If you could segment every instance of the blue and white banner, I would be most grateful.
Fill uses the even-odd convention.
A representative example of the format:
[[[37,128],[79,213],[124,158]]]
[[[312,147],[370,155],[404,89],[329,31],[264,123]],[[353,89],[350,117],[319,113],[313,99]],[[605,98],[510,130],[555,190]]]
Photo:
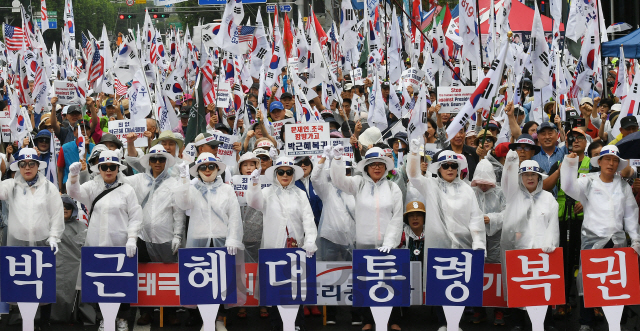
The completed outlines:
[[[484,250],[458,249],[450,249],[428,248],[427,257],[425,262],[427,267],[426,276],[426,289],[425,304],[435,306],[463,306],[478,307],[482,306],[484,274]]]
[[[235,256],[227,254],[227,248],[188,248],[179,250],[180,305],[187,305],[210,304],[233,304],[237,302],[236,281]]]
[[[49,247],[0,247],[0,301],[7,302],[31,302],[52,303],[56,301],[56,263],[55,256]]]
[[[365,307],[378,306],[385,307],[410,306],[411,287],[410,280],[410,252],[406,249],[394,249],[388,253],[383,253],[375,249],[365,250],[353,250],[353,306],[358,307]]]
[[[89,303],[136,303],[138,298],[138,254],[130,258],[126,256],[126,247],[82,247],[81,258],[82,301]]]
[[[260,295],[260,305],[264,306],[283,305],[316,304],[317,299],[316,276],[316,262],[315,255],[307,259],[305,250],[298,248],[283,248],[281,249],[260,249],[259,254],[259,273]]]

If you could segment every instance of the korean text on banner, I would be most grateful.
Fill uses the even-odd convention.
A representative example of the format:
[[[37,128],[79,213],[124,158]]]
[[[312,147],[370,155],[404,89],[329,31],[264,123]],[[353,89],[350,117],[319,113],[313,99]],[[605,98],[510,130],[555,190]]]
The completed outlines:
[[[246,195],[249,185],[253,185],[250,180],[251,176],[245,175],[234,175],[232,179],[232,183],[238,202],[240,206],[247,206]]]
[[[280,249],[260,249],[259,256],[260,304],[268,306],[277,305],[285,305],[316,304],[317,300],[316,273],[316,256],[307,259],[305,250],[298,248],[284,248]]]
[[[82,247],[81,259],[82,301],[90,303],[134,303],[138,301],[138,254],[131,258],[127,257],[125,247]]]
[[[419,91],[421,82],[424,77],[424,73],[422,70],[415,68],[410,68],[402,72],[401,79],[405,87],[412,86],[414,91]]]
[[[186,305],[209,304],[232,304],[237,302],[236,280],[235,255],[229,255],[226,248],[184,248],[179,250],[180,296],[180,305]]]
[[[179,272],[178,263],[140,263],[138,266],[138,302],[130,305],[135,306],[180,306]]]
[[[483,284],[484,254],[484,250],[428,248],[426,274],[425,304],[437,306],[482,306]]]
[[[437,101],[441,106],[439,113],[458,113],[466,103],[475,90],[475,87],[471,86],[454,87],[450,86],[439,86],[437,89]]]
[[[233,143],[237,142],[238,138],[237,136],[228,135],[217,132],[210,132],[210,133],[214,140],[222,142],[218,147],[217,157],[221,159],[222,162],[230,166],[236,164],[236,152],[233,148]]]
[[[640,304],[640,284],[637,255],[631,247],[625,248],[581,250],[582,274],[585,307],[597,307],[612,306],[635,305]]]
[[[325,146],[329,145],[330,135],[329,123],[323,122],[325,123],[308,123],[287,125],[285,131],[285,155],[291,157],[301,156],[322,155]]]
[[[483,307],[507,307],[507,303],[505,299],[502,284],[501,264],[487,264],[484,265],[484,276],[482,304]]]
[[[343,158],[344,162],[349,161],[353,162],[354,158],[354,151],[349,138],[330,138],[332,148],[333,146],[342,145],[344,148]]]
[[[289,123],[293,124],[294,123],[294,119],[292,118],[288,118],[290,119],[286,119],[274,122],[271,123],[272,129],[272,135],[278,142],[282,142],[282,140],[280,136],[282,126],[285,124]]]
[[[108,132],[114,135],[122,142],[124,146],[127,146],[127,141],[126,136],[130,133],[135,133],[137,138],[134,143],[135,147],[148,147],[148,139],[144,136],[144,132],[147,130],[146,121],[143,117],[143,119],[131,120],[117,120],[108,122]]]
[[[62,105],[79,105],[80,101],[77,94],[75,82],[56,80],[53,85],[54,89],[54,93],[58,98],[58,103]]]
[[[393,249],[387,254],[374,249],[367,249],[363,250],[357,249],[353,251],[353,307],[369,307],[373,306],[386,307],[409,306],[411,289],[410,280],[410,255],[409,250],[403,249]]]
[[[506,251],[506,257],[505,261],[506,265],[507,289],[508,307],[515,307],[555,305],[565,304],[565,296],[563,254],[562,248],[556,248],[553,253],[545,253],[540,249],[534,249],[512,250]]]
[[[0,248],[0,300],[7,302],[29,302],[52,303],[56,302],[56,263],[55,256],[49,247],[10,247],[6,246]]]
[[[2,135],[2,142],[11,142],[11,130],[10,126],[11,122],[10,113],[9,111],[0,111],[0,124]]]

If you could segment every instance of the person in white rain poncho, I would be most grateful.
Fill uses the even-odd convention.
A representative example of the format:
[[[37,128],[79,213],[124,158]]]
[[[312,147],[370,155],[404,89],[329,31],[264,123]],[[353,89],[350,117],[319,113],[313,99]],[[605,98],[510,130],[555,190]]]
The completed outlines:
[[[506,206],[506,200],[502,190],[496,183],[496,177],[492,163],[483,158],[477,165],[471,185],[476,196],[481,212],[482,210],[486,233],[487,250],[485,263],[500,263],[500,247],[501,233],[503,218],[503,212]],[[483,308],[474,308],[475,313],[472,319],[473,323],[479,323],[486,318],[486,310]],[[502,309],[495,309],[494,325],[504,325],[504,315]]]
[[[129,184],[123,183],[121,171],[127,167],[121,164],[119,152],[107,150],[100,153],[97,164],[91,167],[93,172],[99,172],[101,176],[97,176],[92,180],[80,185],[79,176],[82,166],[78,161],[69,166],[69,178],[66,184],[67,191],[70,196],[86,206],[90,206],[89,215],[90,221],[86,239],[85,246],[95,246],[112,247],[125,246],[127,257],[134,257],[137,249],[136,243],[143,218],[142,210],[134,190]],[[130,304],[121,304],[118,311],[116,323],[119,330],[128,330],[127,321]],[[104,320],[101,320],[100,330],[104,328]]]
[[[536,161],[526,160],[519,164],[518,152],[511,150],[507,155],[503,170],[501,184],[506,201],[503,221],[502,234],[500,243],[501,249],[501,259],[505,262],[505,252],[509,250],[541,248],[544,253],[552,253],[559,244],[558,204],[552,193],[542,190],[542,181],[547,177]],[[524,311],[519,309],[514,309],[512,313],[514,324],[513,326],[523,328],[526,320],[526,315]],[[508,295],[506,283],[506,267],[503,262],[502,267],[503,287],[506,299]],[[549,309],[544,322],[546,327],[551,327],[554,323]]]
[[[274,248],[299,247],[307,251],[307,256],[311,257],[317,249],[316,244],[317,231],[311,207],[305,193],[295,186],[294,182],[303,176],[303,170],[298,166],[294,165],[293,160],[287,157],[280,157],[265,172],[266,179],[272,182],[271,186],[261,189],[259,184],[260,174],[260,169],[255,169],[251,176],[252,183],[249,187],[247,194],[247,202],[249,206],[263,212],[263,225],[262,248]]]
[[[235,255],[238,249],[245,249],[242,243],[243,235],[243,230],[239,204],[232,186],[223,182],[220,176],[226,170],[226,165],[210,153],[201,153],[195,163],[187,170],[186,166],[180,167],[180,184],[175,196],[177,205],[185,210],[190,210],[190,218],[187,236],[186,247],[226,247],[230,255]],[[188,174],[198,179],[193,185],[189,184]]]
[[[182,240],[184,226],[186,215],[175,203],[173,192],[178,184],[177,179],[169,175],[169,170],[175,163],[175,158],[165,150],[163,146],[159,144],[152,147],[145,155],[140,158],[140,163],[147,171],[128,177],[124,177],[123,181],[131,185],[134,189],[142,209],[143,220],[137,243],[139,254],[138,262],[142,263],[155,262],[172,263],[177,262],[177,252]],[[153,307],[141,308],[141,316],[138,320],[138,325],[146,325],[152,322]],[[167,307],[165,321],[171,325],[179,325],[180,321],[176,316],[174,308]]]
[[[638,224],[639,210],[630,186],[616,173],[627,167],[628,161],[620,158],[617,146],[604,146],[597,157],[591,159],[591,166],[600,168],[600,172],[591,174],[578,178],[578,172],[579,160],[575,152],[565,156],[561,169],[561,186],[565,193],[583,205],[584,215],[581,234],[581,250],[626,247],[627,243],[626,234],[631,238],[631,247],[640,255],[640,236]],[[584,300],[580,298],[580,323],[587,331],[593,327],[595,317],[593,308],[584,309]],[[582,296],[582,277],[578,276],[578,292]]]
[[[311,180],[314,186],[316,192],[323,202],[323,207],[318,229],[319,243],[319,254],[318,259],[325,261],[351,261],[353,245],[355,241],[355,197],[337,188],[330,179],[330,163],[332,156],[332,150],[330,146],[326,146],[321,159],[313,170],[311,176]],[[346,175],[350,176],[352,172],[351,161],[346,161]]]
[[[467,167],[466,159],[454,152],[445,150],[438,155],[438,159],[429,166],[427,173],[438,173],[437,178],[423,176],[420,167],[420,157],[418,153],[421,145],[417,139],[413,139],[410,143],[410,153],[407,160],[407,170],[410,183],[422,194],[426,202],[425,206],[429,214],[425,218],[425,234],[424,241],[426,258],[428,248],[485,249],[486,245],[485,230],[482,212],[478,206],[477,198],[471,187],[460,179],[460,172]],[[442,307],[437,307],[436,312],[440,326],[439,330],[446,329],[446,319]]]
[[[15,178],[10,178],[0,182],[0,200],[6,200],[9,212],[8,223],[7,246],[50,246],[52,251],[57,254],[61,234],[64,230],[64,213],[63,204],[57,189],[39,170],[46,168],[46,162],[38,160],[38,155],[35,149],[29,148],[23,148],[16,159],[10,166],[10,170],[16,172]]]
[[[385,156],[384,152],[381,148],[375,147],[368,150],[363,159],[358,164],[356,170],[362,172],[362,176],[347,177],[345,163],[342,159],[343,151],[343,146],[339,145],[334,147],[333,152],[334,160],[331,165],[331,181],[340,190],[355,197],[356,249],[369,249],[376,248],[384,252],[388,252],[399,245],[403,227],[403,216],[402,193],[398,185],[388,180],[386,176],[394,166],[393,159]]]

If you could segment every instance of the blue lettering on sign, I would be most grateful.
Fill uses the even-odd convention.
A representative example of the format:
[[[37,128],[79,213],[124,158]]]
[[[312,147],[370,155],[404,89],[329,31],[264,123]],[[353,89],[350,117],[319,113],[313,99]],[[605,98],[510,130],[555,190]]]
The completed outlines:
[[[138,264],[137,253],[133,258],[126,257],[126,247],[82,247],[81,263],[82,281],[82,301],[92,303],[136,303],[138,294]]]
[[[411,289],[410,278],[410,252],[406,249],[393,249],[387,254],[374,249],[357,249],[353,251],[353,307],[364,307],[379,306],[386,307],[409,306]]]
[[[482,306],[482,302],[484,275],[484,250],[458,249],[447,249],[429,248],[426,257],[426,291],[425,304],[436,306],[446,305],[451,306],[472,306],[470,307]]]
[[[180,303],[182,305],[213,304],[232,304],[237,302],[236,280],[235,255],[229,255],[226,248],[187,248],[179,250]]]
[[[56,263],[55,256],[49,247],[0,247],[0,299],[5,302],[30,302],[53,303],[56,301]]]
[[[295,248],[283,248],[281,249],[259,249],[259,256],[260,305],[272,306],[273,305],[286,305],[315,304],[317,300],[316,275],[316,260],[315,255],[310,258],[306,258],[306,253],[303,249]]]

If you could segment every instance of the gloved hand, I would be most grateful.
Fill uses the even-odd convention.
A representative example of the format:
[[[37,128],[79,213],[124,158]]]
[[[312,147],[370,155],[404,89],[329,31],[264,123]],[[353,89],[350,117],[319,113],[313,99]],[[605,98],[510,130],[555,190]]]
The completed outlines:
[[[486,248],[485,244],[480,241],[474,241],[472,244],[472,249],[475,250],[486,250]]]
[[[640,241],[634,240],[636,241],[632,241],[631,248],[633,248],[635,252],[639,255],[640,255]]]
[[[519,158],[518,154],[516,151],[512,150],[510,150],[507,155],[506,157],[506,161],[509,162],[513,162],[518,160]]]
[[[171,245],[173,254],[176,255],[180,247],[181,243],[181,239],[179,236],[175,236],[172,240],[172,244]]]
[[[135,256],[137,248],[136,243],[136,238],[129,238],[126,244],[126,252],[127,256],[131,258]]]
[[[544,253],[552,253],[554,252],[556,248],[554,247],[543,247],[542,250]],[[637,248],[640,249],[640,246]]]
[[[250,176],[251,176],[251,180],[253,184],[259,184],[261,170],[259,169],[255,169]]]
[[[420,143],[418,140],[419,139],[412,139],[410,143],[410,151],[412,154],[416,154],[419,153]]]
[[[344,147],[341,145],[337,145],[333,147],[333,153],[334,159],[338,160],[341,159],[342,156],[344,152]]]
[[[236,255],[237,251],[237,247],[229,246],[225,247],[227,248],[227,253],[230,255]]]
[[[386,253],[388,254],[392,248],[393,247],[383,246],[381,247],[380,247],[377,249],[381,252]]]
[[[188,166],[186,163],[182,166],[180,166],[178,167],[180,178],[188,178],[189,176],[189,171]]]
[[[71,176],[77,176],[80,172],[82,168],[82,166],[80,162],[75,162],[69,166],[69,172]]]
[[[329,159],[333,156],[332,151],[332,150],[331,146],[325,146],[324,149],[323,153],[322,158]]]
[[[51,249],[54,253],[54,255],[56,255],[59,249],[57,241],[58,240],[54,237],[49,237],[47,241],[51,248]]]
[[[272,147],[271,147],[269,151],[269,155],[271,159],[275,161],[278,155],[278,152],[276,148]]]
[[[314,251],[306,250],[306,257],[309,258],[313,257],[314,253],[315,253]]]

